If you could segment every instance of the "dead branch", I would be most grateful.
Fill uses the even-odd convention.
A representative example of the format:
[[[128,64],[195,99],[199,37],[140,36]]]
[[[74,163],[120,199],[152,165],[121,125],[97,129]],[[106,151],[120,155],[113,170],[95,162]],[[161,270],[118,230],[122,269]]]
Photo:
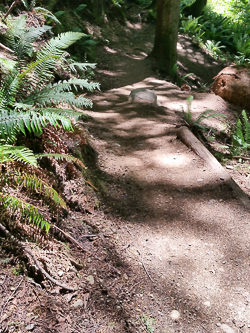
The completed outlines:
[[[8,16],[12,11],[14,8],[19,2],[19,0],[15,0],[11,5],[8,10],[3,19],[4,22]]]
[[[238,185],[231,177],[218,161],[208,150],[195,136],[186,126],[183,126],[178,129],[177,133],[177,137],[182,140],[182,142],[199,156],[210,166],[212,170],[220,180],[224,181],[224,183],[230,187],[241,201],[246,207],[250,207],[250,202],[249,197]]]
[[[13,53],[15,52],[11,49],[7,47],[1,43],[0,42],[0,47],[8,51],[9,52]]]
[[[61,233],[69,240],[74,244],[80,248],[82,250],[87,253],[91,254],[88,250],[75,239],[69,234],[58,227],[54,225],[50,225],[52,226],[50,228],[54,229]],[[94,237],[97,235],[86,235],[84,237]]]
[[[53,283],[58,286],[68,291],[75,291],[76,289],[64,285],[57,281],[53,278],[42,268],[40,264],[31,251],[26,248],[25,247],[22,243],[18,240],[0,223],[0,230],[2,230],[8,238],[9,238],[17,244],[24,252],[28,253],[33,260],[38,269],[42,274],[44,276]]]
[[[249,157],[239,156],[233,156],[234,159],[236,159],[240,158],[246,160],[250,160],[250,158]]]
[[[88,180],[85,182],[92,187],[95,191],[98,191],[98,189]]]

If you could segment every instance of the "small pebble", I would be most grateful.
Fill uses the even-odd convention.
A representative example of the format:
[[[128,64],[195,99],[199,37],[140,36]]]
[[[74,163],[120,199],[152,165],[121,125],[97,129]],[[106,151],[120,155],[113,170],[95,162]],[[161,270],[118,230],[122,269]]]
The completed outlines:
[[[61,269],[60,271],[58,271],[59,278],[60,277],[62,277],[64,273]]]
[[[93,285],[95,281],[94,282],[94,277],[91,275],[90,275],[85,279],[92,285]]]
[[[84,304],[84,303],[81,299],[77,299],[73,304],[74,309],[75,308],[79,308],[83,306]]]
[[[27,332],[28,331],[32,331],[34,328],[34,324],[28,324],[26,327]]]
[[[170,318],[174,321],[178,321],[180,318],[180,312],[176,310],[172,310],[170,314]]]
[[[205,301],[204,304],[205,306],[210,307],[211,305],[210,301]]]
[[[219,327],[221,328],[223,332],[228,333],[235,333],[235,332],[231,327],[226,324],[223,324]]]

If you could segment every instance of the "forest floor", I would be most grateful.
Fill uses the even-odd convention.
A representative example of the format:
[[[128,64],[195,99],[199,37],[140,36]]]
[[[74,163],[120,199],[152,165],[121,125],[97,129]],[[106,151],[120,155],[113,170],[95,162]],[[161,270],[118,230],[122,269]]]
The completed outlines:
[[[61,225],[85,247],[85,252],[64,240],[47,240],[42,246],[35,242],[30,246],[38,258],[55,278],[78,290],[64,294],[60,289],[43,280],[41,289],[37,275],[35,281],[13,273],[14,258],[5,260],[9,242],[5,241],[1,254],[0,289],[0,332],[107,332],[160,333],[250,332],[250,247],[249,243],[250,225],[250,214],[228,186],[195,154],[176,138],[176,130],[183,122],[180,117],[181,109],[186,107],[186,98],[193,94],[192,112],[196,115],[205,110],[210,109],[227,116],[227,122],[212,118],[208,123],[221,130],[229,123],[235,122],[234,112],[239,112],[239,108],[231,105],[212,93],[199,91],[183,92],[175,85],[155,74],[146,58],[153,46],[154,24],[136,22],[136,18],[125,24],[110,22],[101,30],[89,25],[89,30],[110,42],[97,48],[98,62],[97,79],[101,84],[101,92],[92,94],[94,105],[92,111],[86,111],[91,117],[83,125],[87,137],[94,150],[85,175],[92,187],[86,188],[81,180],[71,180],[65,192],[75,203],[83,202],[84,211],[73,209]],[[213,77],[224,67],[199,49],[186,37],[180,36],[178,45],[179,59],[183,74],[194,72],[196,82],[211,84]],[[155,91],[162,106],[128,102],[129,93],[136,88],[147,88]],[[227,161],[228,170],[244,191],[248,192],[248,169],[235,162]]]

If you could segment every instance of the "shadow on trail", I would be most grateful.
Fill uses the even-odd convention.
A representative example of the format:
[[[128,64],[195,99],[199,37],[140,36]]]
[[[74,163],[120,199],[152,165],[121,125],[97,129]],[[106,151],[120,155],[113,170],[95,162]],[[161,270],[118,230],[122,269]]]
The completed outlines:
[[[135,179],[110,175],[96,167],[93,171],[95,177],[102,180],[104,187],[99,187],[101,199],[112,215],[120,216],[124,220],[130,221],[138,231],[133,244],[129,247],[134,251],[141,247],[140,242],[144,241],[145,246],[145,264],[154,282],[139,280],[139,285],[135,287],[129,296],[126,288],[119,288],[110,296],[108,287],[104,299],[110,301],[99,310],[110,316],[116,312],[116,319],[124,320],[124,330],[130,332],[138,332],[130,320],[132,314],[122,306],[137,301],[142,288],[143,296],[147,301],[148,307],[141,312],[155,318],[159,308],[168,312],[172,309],[178,309],[183,317],[187,321],[193,320],[196,324],[197,332],[210,331],[215,331],[214,323],[218,316],[215,309],[208,308],[204,303],[209,297],[203,291],[215,288],[223,289],[230,299],[230,292],[227,288],[230,279],[230,288],[237,287],[239,282],[237,279],[239,266],[234,267],[234,262],[239,263],[238,257],[240,252],[240,260],[248,261],[249,248],[242,244],[240,238],[229,234],[230,226],[224,225],[223,221],[231,204],[233,205],[235,201],[232,193],[223,182],[216,182],[202,186],[195,186],[191,188],[176,188],[175,184],[169,182],[167,186],[156,182],[153,187],[157,189],[157,194],[168,195],[169,204],[165,203],[157,208],[150,206],[150,192],[154,191],[151,184]],[[211,201],[219,207],[208,216],[202,216],[202,205],[209,207]],[[174,323],[167,317],[164,325],[160,329],[172,327],[176,333],[181,327],[178,322]],[[200,269],[202,258],[205,254],[211,256],[211,266],[204,270]],[[146,226],[150,227],[149,235],[143,241],[139,231]],[[126,264],[129,251],[123,256],[113,248],[112,252]],[[130,262],[127,266],[129,270],[134,271],[138,269],[138,262],[133,264]],[[200,248],[198,256],[189,254],[198,244]],[[169,257],[159,261],[156,256],[161,256],[163,252],[169,252]],[[175,254],[175,249],[179,246],[185,247],[181,254]],[[221,300],[220,311],[224,311],[227,305]],[[153,257],[154,265],[147,261],[149,254]],[[223,193],[224,206],[220,207],[220,200]],[[178,202],[183,199],[183,203],[176,205],[175,200],[178,196]],[[219,252],[213,250],[213,244],[220,248]],[[240,284],[247,288],[247,279]],[[237,218],[238,213],[236,210],[232,219]],[[159,229],[165,230],[165,239]],[[226,261],[231,262],[228,266],[222,263]],[[142,192],[149,194],[146,199]],[[175,241],[176,237],[180,239],[179,244]],[[190,289],[197,289],[195,294]],[[159,267],[163,274],[159,275]],[[160,225],[158,221],[164,221]],[[227,242],[221,240],[227,238]],[[223,271],[219,270],[223,265]],[[199,279],[199,285],[195,285]],[[116,310],[119,303],[119,311]]]

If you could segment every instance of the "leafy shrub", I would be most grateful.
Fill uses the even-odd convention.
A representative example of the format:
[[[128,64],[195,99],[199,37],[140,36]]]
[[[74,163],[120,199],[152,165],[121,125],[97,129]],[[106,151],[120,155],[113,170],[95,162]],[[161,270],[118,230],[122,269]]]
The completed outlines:
[[[231,146],[226,146],[224,147],[230,149],[231,154],[236,155],[242,154],[244,152],[245,155],[247,155],[250,149],[250,124],[245,110],[242,111],[241,120],[240,117],[237,121],[236,126],[231,132],[232,144]]]

